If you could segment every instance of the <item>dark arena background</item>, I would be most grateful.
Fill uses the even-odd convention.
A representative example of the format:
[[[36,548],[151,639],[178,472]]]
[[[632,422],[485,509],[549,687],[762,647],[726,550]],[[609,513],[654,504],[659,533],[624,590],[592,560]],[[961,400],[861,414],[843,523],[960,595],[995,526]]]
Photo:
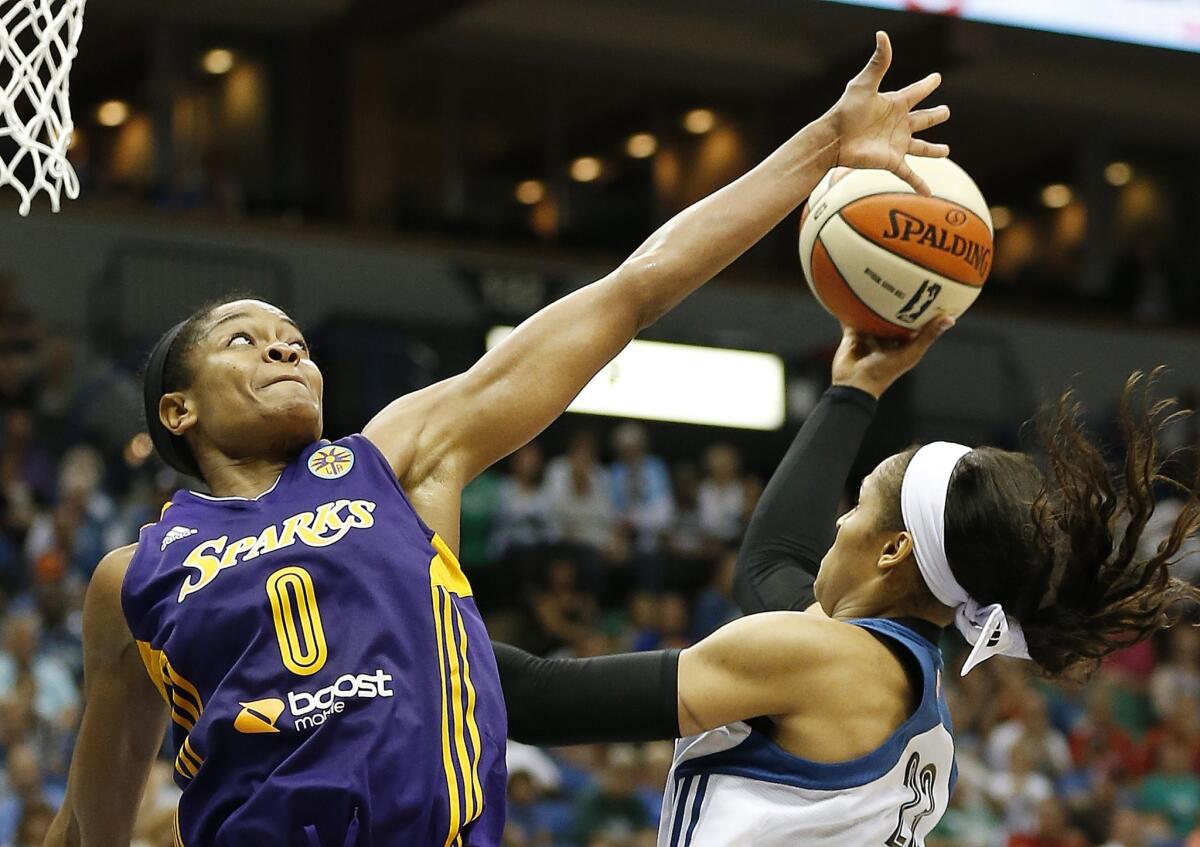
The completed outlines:
[[[70,79],[80,196],[54,215],[43,197],[21,218],[16,193],[0,192],[0,845],[38,846],[62,798],[82,704],[81,606],[88,579],[106,550],[132,542],[185,480],[158,461],[144,427],[138,371],[156,337],[202,301],[241,290],[281,306],[303,326],[326,378],[325,431],[332,438],[358,431],[387,401],[469,367],[506,328],[611,269],[671,215],[735,178],[830,106],[869,55],[875,29],[888,30],[897,56],[885,87],[895,88],[937,69],[952,119],[926,136],[947,143],[988,199],[996,232],[992,274],[978,303],[914,371],[885,396],[848,490],[884,456],[932,437],[1016,448],[1038,406],[1073,385],[1100,440],[1117,445],[1116,400],[1128,373],[1163,366],[1158,390],[1193,409],[1200,382],[1200,11],[1197,0],[1058,0],[840,3],[810,0],[91,0]],[[687,347],[633,346],[541,437],[481,476],[463,494],[461,559],[493,636],[545,655],[580,656],[689,645],[738,615],[729,590],[741,533],[768,476],[825,387],[839,329],[808,292],[796,256],[798,213],[642,336]],[[1017,661],[998,659],[959,679],[962,639],[948,637],[946,687],[957,736],[958,786],[927,847],[1198,847],[1200,843],[1200,631],[1183,625],[1111,657],[1085,687],[1050,686]],[[508,847],[647,847],[654,844],[671,743],[548,750],[510,745]],[[134,844],[172,847],[173,755],[166,745],[147,786]],[[1166,485],[1144,545],[1151,555],[1184,501]],[[1183,418],[1163,431],[1164,451],[1198,446],[1200,423]],[[647,475],[635,498],[611,487],[611,472],[635,466]],[[1200,580],[1200,559],[1184,558],[1175,575]]]

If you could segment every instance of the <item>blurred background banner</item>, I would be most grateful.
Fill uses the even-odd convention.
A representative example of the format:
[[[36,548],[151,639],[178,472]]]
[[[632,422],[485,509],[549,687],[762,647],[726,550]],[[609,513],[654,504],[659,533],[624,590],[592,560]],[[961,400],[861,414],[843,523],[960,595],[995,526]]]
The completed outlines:
[[[1038,405],[1074,385],[1101,440],[1116,444],[1115,401],[1128,373],[1166,364],[1159,391],[1195,408],[1200,379],[1200,4],[1195,0],[839,2],[823,0],[106,0],[90,5],[70,85],[77,131],[69,149],[82,194],[53,216],[44,200],[21,219],[15,194],[0,197],[0,845],[34,845],[62,794],[81,701],[80,607],[85,585],[103,552],[131,541],[184,481],[156,460],[140,414],[139,369],[152,341],[202,300],[239,289],[283,306],[303,327],[326,377],[326,435],[354,433],[391,399],[467,368],[486,350],[489,335],[609,272],[669,216],[735,178],[831,105],[885,28],[895,44],[894,86],[939,69],[952,120],[929,135],[947,144],[987,197],[996,230],[993,272],[978,302],[921,366],[886,394],[847,490],[888,454],[931,438],[1016,447]],[[548,654],[579,656],[691,644],[737,614],[729,589],[738,543],[764,482],[826,385],[839,328],[807,292],[798,263],[796,214],[712,283],[663,318],[598,379],[594,395],[464,492],[461,557],[494,636]],[[1200,633],[1182,627],[1112,659],[1086,690],[1053,688],[1004,660],[945,680],[958,734],[959,788],[929,847],[1198,847],[1200,834]],[[653,843],[670,744],[549,751],[512,747],[509,847],[642,847]],[[155,770],[138,827],[138,845],[168,845],[176,792],[168,758]],[[1183,500],[1165,483],[1144,553],[1153,552]],[[1163,432],[1164,449],[1198,445],[1200,426],[1182,419]],[[644,350],[716,357],[700,369]],[[1197,580],[1200,560],[1182,561],[1178,575]],[[764,368],[753,386],[740,355]],[[1180,462],[1170,474],[1189,481],[1195,469]]]
[[[828,0],[854,5],[951,15],[972,20],[1184,50],[1200,51],[1200,3],[1191,0],[1043,0]]]

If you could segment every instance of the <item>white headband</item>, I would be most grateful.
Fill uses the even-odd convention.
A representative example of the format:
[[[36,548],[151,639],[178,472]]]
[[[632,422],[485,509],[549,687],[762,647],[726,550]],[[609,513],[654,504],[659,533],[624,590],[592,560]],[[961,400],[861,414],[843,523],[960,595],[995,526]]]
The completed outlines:
[[[972,448],[948,442],[934,442],[918,450],[908,466],[902,483],[901,502],[904,524],[913,539],[915,557],[922,577],[935,599],[956,610],[956,627],[973,647],[962,669],[964,676],[978,664],[997,654],[1029,660],[1026,643],[1019,623],[1007,616],[999,603],[981,607],[962,587],[951,571],[945,550],[945,507],[950,479],[957,463]]]

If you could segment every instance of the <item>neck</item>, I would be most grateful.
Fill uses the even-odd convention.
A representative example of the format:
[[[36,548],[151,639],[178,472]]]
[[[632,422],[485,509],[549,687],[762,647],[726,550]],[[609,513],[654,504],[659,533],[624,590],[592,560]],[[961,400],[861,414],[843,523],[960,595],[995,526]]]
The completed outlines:
[[[205,479],[214,496],[221,497],[235,496],[252,499],[264,493],[273,486],[288,463],[286,459],[256,459],[236,460],[223,459],[217,463],[208,463],[209,467],[204,468]]]
[[[870,586],[863,586],[862,589],[851,592],[837,601],[830,617],[837,619],[866,618],[913,618],[930,622],[940,628],[950,625],[954,619],[954,611],[938,603],[936,609],[913,603],[909,597],[897,597],[891,592],[879,592],[869,590]]]

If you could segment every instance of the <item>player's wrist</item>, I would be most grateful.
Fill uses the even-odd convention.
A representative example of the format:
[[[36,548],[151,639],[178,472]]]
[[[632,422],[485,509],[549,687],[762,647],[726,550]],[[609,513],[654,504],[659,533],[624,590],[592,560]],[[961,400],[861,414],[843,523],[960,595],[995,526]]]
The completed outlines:
[[[870,379],[857,375],[839,379],[836,375],[832,382],[833,386],[852,388],[863,392],[878,400],[894,381],[890,379],[886,380]]]

